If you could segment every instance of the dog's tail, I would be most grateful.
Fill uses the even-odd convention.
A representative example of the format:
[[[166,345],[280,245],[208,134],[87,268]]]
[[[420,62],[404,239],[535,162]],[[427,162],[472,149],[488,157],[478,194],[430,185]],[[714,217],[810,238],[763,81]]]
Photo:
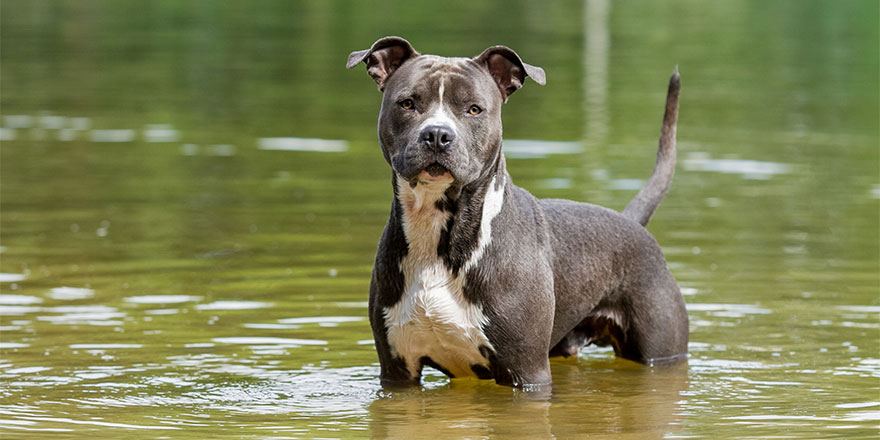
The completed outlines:
[[[676,126],[679,106],[678,102],[680,86],[680,78],[677,65],[669,83],[665,112],[660,137],[656,163],[652,175],[642,189],[629,203],[623,211],[623,215],[645,226],[668,190],[674,174],[676,155]]]

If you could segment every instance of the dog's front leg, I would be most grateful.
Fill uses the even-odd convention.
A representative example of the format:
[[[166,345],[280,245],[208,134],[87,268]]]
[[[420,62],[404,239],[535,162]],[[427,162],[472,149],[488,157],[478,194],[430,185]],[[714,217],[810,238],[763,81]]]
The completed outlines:
[[[519,360],[507,357],[491,357],[492,361],[492,372],[498,385],[508,386],[522,389],[525,391],[538,391],[550,386],[552,382],[549,360],[545,355],[544,359],[539,359],[539,349],[533,352],[524,354],[525,357],[534,359],[534,363],[527,364]]]
[[[555,296],[553,292],[553,281],[548,267],[547,270],[505,270],[503,275],[491,278],[494,301],[487,304],[485,310],[489,323],[485,331],[493,347],[489,357],[491,369],[496,383],[531,391],[541,390],[551,385],[552,380],[548,355],[555,307]]]
[[[378,329],[375,323],[373,327],[374,332],[375,344],[380,364],[380,380],[383,386],[389,386],[393,387],[419,385],[421,376],[421,367],[419,364],[419,371],[414,372],[410,371],[405,360],[399,357],[393,356],[385,335],[384,324],[379,323]]]
[[[402,275],[397,271],[389,271],[379,255],[376,262],[370,287],[369,306],[369,316],[380,365],[380,379],[383,385],[397,386],[416,385],[420,384],[421,366],[417,367],[419,371],[411,371],[405,359],[394,355],[389,343],[384,313],[387,306],[397,301],[402,295]]]

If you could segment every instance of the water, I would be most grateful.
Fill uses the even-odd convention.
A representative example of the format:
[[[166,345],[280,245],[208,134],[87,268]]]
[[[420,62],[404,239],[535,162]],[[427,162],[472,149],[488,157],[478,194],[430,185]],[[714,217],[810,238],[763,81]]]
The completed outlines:
[[[878,5],[874,2],[678,2],[639,3],[577,2],[383,6],[362,2],[3,2],[0,13],[2,96],[0,303],[0,432],[3,438],[217,438],[390,437],[603,438],[875,438],[880,428],[880,304],[878,108]],[[689,362],[674,368],[650,368],[615,359],[608,349],[586,347],[577,360],[552,360],[554,387],[549,394],[524,393],[477,380],[451,381],[429,368],[421,389],[381,390],[365,305],[374,250],[391,202],[390,177],[374,139],[379,94],[363,69],[345,70],[346,55],[387,34],[403,34],[422,52],[474,56],[491,44],[506,44],[549,74],[546,88],[529,81],[505,106],[505,137],[511,141],[508,165],[515,182],[539,196],[586,200],[621,210],[652,169],[667,77],[678,63],[683,81],[678,170],[672,189],[648,227],[659,241],[688,301],[692,330]]]

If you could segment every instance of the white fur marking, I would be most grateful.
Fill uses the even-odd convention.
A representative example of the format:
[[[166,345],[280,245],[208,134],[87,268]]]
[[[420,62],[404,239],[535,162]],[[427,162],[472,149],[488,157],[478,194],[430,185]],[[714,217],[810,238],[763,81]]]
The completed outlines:
[[[625,332],[628,329],[627,322],[624,317],[618,309],[610,308],[605,308],[594,311],[594,313],[596,316],[605,318],[611,321]]]
[[[441,78],[438,93],[438,105],[436,110],[420,125],[419,129],[420,131],[426,127],[435,125],[446,126],[452,129],[454,134],[458,135],[457,123],[444,102],[443,98],[445,90],[445,78]]]
[[[439,239],[450,214],[435,208],[435,202],[443,198],[451,180],[420,182],[414,189],[403,179],[398,176],[398,196],[403,208],[403,228],[410,250],[401,262],[400,268],[405,280],[405,291],[401,301],[383,311],[392,354],[405,359],[410,374],[415,378],[421,369],[421,358],[426,355],[456,377],[473,376],[472,365],[488,366],[488,362],[479,351],[481,346],[492,347],[482,329],[488,322],[480,307],[470,303],[463,297],[464,275],[453,276],[436,253]]]
[[[499,183],[500,187],[496,187],[496,177],[494,177],[489,185],[485,196],[483,205],[478,246],[473,252],[464,266],[465,272],[469,271],[472,268],[479,262],[492,239],[491,234],[491,225],[492,221],[500,212],[503,205],[505,184],[503,175]]]

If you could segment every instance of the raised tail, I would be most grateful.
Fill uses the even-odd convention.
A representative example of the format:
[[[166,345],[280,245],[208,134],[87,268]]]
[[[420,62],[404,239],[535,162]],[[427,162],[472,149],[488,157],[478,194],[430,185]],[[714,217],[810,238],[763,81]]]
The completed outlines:
[[[678,112],[678,102],[680,86],[680,78],[677,65],[669,82],[668,91],[656,162],[651,176],[645,185],[629,203],[623,211],[623,215],[645,226],[668,190],[674,174],[676,155],[676,128]]]

